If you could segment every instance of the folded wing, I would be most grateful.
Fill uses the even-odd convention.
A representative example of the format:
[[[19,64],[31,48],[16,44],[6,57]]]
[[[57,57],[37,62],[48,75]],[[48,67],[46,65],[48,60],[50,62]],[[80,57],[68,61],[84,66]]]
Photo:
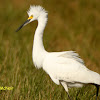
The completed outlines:
[[[100,75],[97,73],[92,71],[85,67],[83,60],[80,58],[79,58],[78,54],[72,51],[64,51],[66,52],[50,53],[48,54],[43,63],[43,68],[49,75],[56,84],[59,84],[57,83],[60,79],[61,80],[71,83],[95,83],[93,82],[100,84]],[[57,81],[54,81],[55,80]]]

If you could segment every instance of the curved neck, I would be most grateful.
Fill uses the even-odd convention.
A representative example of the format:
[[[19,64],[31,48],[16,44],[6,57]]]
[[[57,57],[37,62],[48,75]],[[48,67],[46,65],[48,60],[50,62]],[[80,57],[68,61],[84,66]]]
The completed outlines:
[[[35,33],[34,37],[33,50],[39,53],[40,52],[46,51],[45,50],[43,44],[43,32],[47,22],[47,17],[45,16],[40,16],[38,20],[38,25],[36,30]]]
[[[47,52],[44,48],[43,43],[43,32],[47,22],[47,17],[45,16],[41,16],[43,17],[39,16],[41,17],[38,19],[38,26],[35,33],[34,38],[33,49],[32,56],[34,64],[37,68],[41,68],[43,63],[43,61]]]

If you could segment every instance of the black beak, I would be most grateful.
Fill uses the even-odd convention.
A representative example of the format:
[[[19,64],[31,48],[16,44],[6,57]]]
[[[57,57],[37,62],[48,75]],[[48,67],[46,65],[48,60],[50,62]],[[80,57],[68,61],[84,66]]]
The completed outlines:
[[[27,19],[16,31],[17,32],[23,27],[28,24],[31,19]]]

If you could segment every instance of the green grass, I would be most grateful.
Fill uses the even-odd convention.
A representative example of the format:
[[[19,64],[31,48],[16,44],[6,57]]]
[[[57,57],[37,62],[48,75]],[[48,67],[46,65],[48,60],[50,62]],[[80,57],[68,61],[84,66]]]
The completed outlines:
[[[68,99],[67,94],[63,88],[62,86],[59,86],[52,82],[52,81],[48,75],[41,69],[36,69],[33,64],[32,59],[32,47],[34,34],[37,24],[37,22],[33,22],[26,26],[21,30],[17,33],[15,31],[27,18],[26,10],[28,9],[30,4],[38,4],[43,6],[49,13],[48,17],[49,17],[47,26],[46,27],[44,37],[44,44],[47,51],[55,51],[74,50],[79,53],[82,59],[84,59],[86,66],[90,69],[99,73],[100,73],[100,18],[100,4],[99,0],[79,0],[81,1],[76,0],[76,1],[72,0],[68,1],[64,0],[58,2],[57,0],[48,1],[44,0],[38,0],[34,1],[22,0],[9,0],[9,2],[7,1],[1,1],[0,6],[0,86],[12,86],[14,90],[7,91],[9,90],[2,91],[0,89],[0,100],[66,100]],[[95,100],[96,87],[92,86],[85,86],[82,88],[73,88],[69,89],[70,96],[72,97],[72,100]],[[99,100],[100,98],[100,92],[99,94]]]

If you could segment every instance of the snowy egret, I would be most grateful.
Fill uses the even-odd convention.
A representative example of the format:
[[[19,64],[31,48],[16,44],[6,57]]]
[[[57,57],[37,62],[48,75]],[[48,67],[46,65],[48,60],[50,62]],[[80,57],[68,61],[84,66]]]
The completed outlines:
[[[68,94],[68,88],[71,87],[81,87],[85,84],[91,84],[95,85],[97,89],[96,96],[96,100],[97,100],[99,90],[100,82],[100,74],[99,74],[88,69],[84,64],[83,60],[80,57],[79,59],[79,55],[73,51],[54,52],[47,52],[44,47],[43,44],[43,32],[46,25],[48,19],[47,16],[48,14],[46,10],[40,6],[30,6],[30,8],[27,13],[28,13],[29,17],[25,22],[25,23],[20,26],[16,31],[19,31],[22,27],[31,22],[35,20],[39,21],[38,22],[38,25],[36,30],[35,33],[33,44],[33,47],[32,56],[35,67],[39,68],[43,68],[45,71],[50,77],[53,81],[55,83],[58,85],[61,84],[63,86],[67,93],[70,100],[69,92]]]

